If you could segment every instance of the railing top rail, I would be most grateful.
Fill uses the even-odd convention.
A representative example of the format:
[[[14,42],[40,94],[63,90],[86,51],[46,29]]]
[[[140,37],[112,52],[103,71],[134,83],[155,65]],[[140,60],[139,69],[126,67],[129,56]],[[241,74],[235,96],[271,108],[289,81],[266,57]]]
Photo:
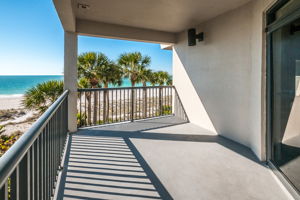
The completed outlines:
[[[33,126],[18,139],[6,153],[4,153],[0,159],[0,188],[6,181],[6,180],[11,174],[27,152],[41,132],[53,115],[57,110],[59,107],[67,97],[69,92],[67,89],[42,115],[33,125]]]
[[[140,89],[155,88],[172,88],[175,86],[148,86],[144,87],[142,86],[140,87],[124,87],[108,88],[78,88],[78,92],[91,91],[97,91],[112,90],[133,89]]]

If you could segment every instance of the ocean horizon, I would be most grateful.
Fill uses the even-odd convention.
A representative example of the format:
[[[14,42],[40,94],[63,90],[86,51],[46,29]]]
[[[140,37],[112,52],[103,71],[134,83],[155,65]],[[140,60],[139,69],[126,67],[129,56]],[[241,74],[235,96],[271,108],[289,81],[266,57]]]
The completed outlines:
[[[27,90],[37,85],[37,84],[52,80],[63,80],[63,75],[0,75],[0,98],[6,98],[15,96],[18,97],[22,96],[26,91]],[[131,85],[130,81],[129,80],[124,78],[123,83],[120,87],[130,87]],[[142,86],[142,84],[138,84],[135,86]],[[115,87],[117,86],[111,85],[108,86],[111,87]]]

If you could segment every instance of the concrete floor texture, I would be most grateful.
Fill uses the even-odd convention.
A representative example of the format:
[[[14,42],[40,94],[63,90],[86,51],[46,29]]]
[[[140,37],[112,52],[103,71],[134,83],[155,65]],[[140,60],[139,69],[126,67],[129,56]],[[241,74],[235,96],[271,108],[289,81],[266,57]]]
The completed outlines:
[[[69,137],[66,159],[58,194],[58,199],[167,199],[190,200],[250,200],[254,199],[269,200],[285,200],[291,198],[276,179],[269,168],[259,161],[249,149],[237,143],[219,136],[190,123],[186,123],[174,117],[165,117],[167,118],[154,119],[114,125],[82,129]]]

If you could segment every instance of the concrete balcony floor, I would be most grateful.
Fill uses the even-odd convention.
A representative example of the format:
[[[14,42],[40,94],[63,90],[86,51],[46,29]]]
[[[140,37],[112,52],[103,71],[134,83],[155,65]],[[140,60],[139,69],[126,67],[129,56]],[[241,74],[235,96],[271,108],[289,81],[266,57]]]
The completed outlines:
[[[58,199],[168,199],[191,200],[249,199],[260,199],[285,200],[289,198],[277,181],[271,171],[264,164],[259,162],[249,149],[237,143],[211,133],[191,123],[186,123],[174,117],[147,120],[115,125],[85,129],[81,130],[70,136],[66,159],[58,194]]]

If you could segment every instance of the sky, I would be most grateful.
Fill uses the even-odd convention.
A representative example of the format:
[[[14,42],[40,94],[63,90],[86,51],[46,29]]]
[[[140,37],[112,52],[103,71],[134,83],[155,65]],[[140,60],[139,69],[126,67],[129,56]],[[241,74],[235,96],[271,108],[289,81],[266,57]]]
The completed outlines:
[[[63,73],[64,43],[64,34],[63,29],[51,0],[2,0],[0,6],[0,75],[54,75]],[[103,52],[111,59],[116,60],[121,53],[139,51],[144,55],[150,56],[152,60],[150,68],[156,71],[161,70],[167,71],[171,74],[172,59],[172,55],[171,51],[165,50],[161,50],[159,44],[146,43],[129,41],[80,36],[78,37],[78,53],[90,51]]]

